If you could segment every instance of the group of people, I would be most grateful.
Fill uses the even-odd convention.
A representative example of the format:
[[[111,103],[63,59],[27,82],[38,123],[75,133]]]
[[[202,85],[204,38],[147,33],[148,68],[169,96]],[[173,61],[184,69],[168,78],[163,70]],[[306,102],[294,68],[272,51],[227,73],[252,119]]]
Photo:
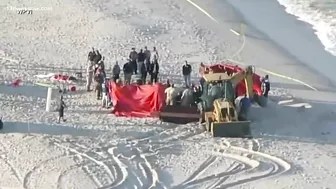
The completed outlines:
[[[159,66],[159,55],[157,50],[154,46],[152,51],[150,51],[145,45],[144,50],[142,48],[138,53],[135,48],[132,48],[130,53],[129,54],[128,60],[123,66],[122,70],[124,74],[124,82],[125,84],[129,84],[131,83],[132,75],[139,75],[141,80],[143,84],[147,83],[147,77],[149,74],[150,78],[150,83],[154,83],[158,82]],[[114,81],[116,81],[120,79],[121,69],[118,62],[116,62],[112,69],[112,76]]]
[[[165,89],[166,99],[166,105],[175,106],[175,105],[179,105],[185,107],[189,107],[197,104],[200,100],[200,98],[202,94],[201,88],[200,86],[196,86],[193,84],[190,85],[190,86],[183,88],[176,88],[174,84],[168,84],[168,88]]]
[[[123,65],[122,70],[117,60],[112,69],[112,80],[119,83],[121,80],[120,76],[122,71],[124,73],[123,84],[131,84],[132,76],[135,75],[139,76],[142,84],[149,83],[154,83],[158,82],[159,66],[159,55],[155,46],[151,52],[145,45],[144,49],[140,49],[138,53],[134,47],[129,54],[128,61]],[[172,105],[179,104],[182,106],[189,106],[197,102],[202,93],[202,88],[201,87],[204,81],[200,80],[200,86],[196,86],[191,83],[191,79],[192,67],[186,60],[182,67],[182,74],[184,79],[185,87],[182,91],[176,90],[174,84],[169,85],[165,91],[166,97],[166,105]],[[93,49],[89,53],[88,57],[89,63],[87,71],[88,72],[87,85],[87,90],[90,91],[90,85],[93,80],[95,83],[95,90],[97,95],[97,99],[102,99],[102,105],[108,107],[111,101],[108,91],[107,81],[104,63],[104,58],[98,50]],[[262,85],[263,96],[267,98],[270,87],[269,76],[267,75],[261,79]],[[247,107],[249,106],[245,96],[242,100],[242,106]],[[202,62],[200,69],[204,70],[204,65]],[[147,75],[151,76],[149,82],[147,82]],[[231,75],[234,73],[227,73]]]
[[[91,91],[91,85],[93,80],[95,84],[94,89],[95,93],[96,91],[96,96],[97,100],[102,100],[102,105],[103,107],[107,107],[111,106],[111,101],[109,93],[108,80],[109,80],[106,75],[105,68],[104,60],[105,58],[101,55],[99,51],[92,48],[92,51],[89,52],[88,57],[88,61],[89,61],[87,69],[87,75],[88,73],[87,80],[86,89],[87,91]]]

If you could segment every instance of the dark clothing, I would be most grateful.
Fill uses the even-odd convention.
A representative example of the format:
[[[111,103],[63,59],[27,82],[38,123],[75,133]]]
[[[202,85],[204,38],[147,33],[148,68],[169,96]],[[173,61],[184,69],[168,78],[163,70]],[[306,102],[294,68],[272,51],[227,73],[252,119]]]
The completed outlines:
[[[143,63],[141,65],[141,71],[140,69],[142,82],[144,85],[146,83],[147,73],[146,65]]]
[[[150,71],[150,62],[151,61],[147,60],[145,62],[146,69],[149,74]]]
[[[132,72],[134,72],[134,74],[137,74],[137,64],[136,60],[134,61],[132,60],[131,62]]]
[[[120,78],[119,74],[117,74],[113,75],[113,78],[112,78],[115,83],[116,81],[116,80]]]
[[[205,82],[205,80],[202,76],[199,81],[200,82],[201,90],[202,91],[203,91],[203,87],[205,86],[203,86]]]
[[[98,52],[97,52],[95,57],[93,61],[97,64],[98,64],[98,62],[102,59],[102,55]]]
[[[241,107],[241,111],[242,111],[246,112],[250,107],[251,106],[251,102],[249,98],[245,97],[241,99],[240,103]]]
[[[129,63],[125,63],[123,67],[123,70],[124,74],[132,74],[133,70],[133,66],[132,68],[131,63],[127,62]]]
[[[150,72],[151,78],[151,83],[156,83],[158,81],[159,65],[157,61],[153,62],[150,64],[149,74]]]
[[[141,69],[140,71],[141,73],[142,74],[148,73],[147,72],[146,66],[143,62],[140,67]]]
[[[66,106],[63,100],[61,100],[60,105],[58,110],[59,112],[59,117],[62,118],[64,117],[64,110]]]
[[[131,61],[136,61],[138,57],[138,53],[135,51],[131,51],[129,55],[129,59],[133,60]]]
[[[183,75],[190,75],[192,70],[191,65],[187,64],[182,67],[182,71]]]
[[[0,130],[3,129],[3,122],[1,118],[0,121]]]
[[[144,51],[145,57],[146,55],[146,59],[149,63],[150,61],[151,53],[148,49]]]
[[[151,73],[151,78],[150,79],[151,83],[155,83],[158,82],[158,73]]]
[[[265,79],[262,84],[263,86],[263,96],[267,98],[268,96],[268,94],[270,90],[270,83],[268,79]]]
[[[88,55],[88,60],[93,61],[95,59],[96,53],[94,51],[90,51]]]
[[[138,61],[140,62],[144,62],[146,59],[146,54],[142,52],[141,51],[138,55]]]
[[[149,72],[150,74],[154,73],[158,74],[159,72],[159,65],[156,60],[155,62],[151,63],[149,67]]]

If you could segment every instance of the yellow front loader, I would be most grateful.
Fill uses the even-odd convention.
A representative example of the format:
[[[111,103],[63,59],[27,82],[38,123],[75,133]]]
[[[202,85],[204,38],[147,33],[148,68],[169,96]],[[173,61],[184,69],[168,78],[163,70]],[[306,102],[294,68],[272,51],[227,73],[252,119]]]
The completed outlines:
[[[232,102],[226,99],[222,98],[218,99],[217,99],[213,102],[214,108],[213,112],[205,112],[205,121],[206,129],[215,137],[242,137],[242,138],[251,136],[250,127],[250,121],[240,121],[238,118],[238,114],[234,105]]]
[[[237,108],[235,107],[234,100],[229,98],[215,98],[212,105],[213,106],[212,111],[205,110],[204,115],[205,124],[207,131],[211,132],[214,137],[242,137],[242,138],[251,136],[250,124],[251,122],[244,119],[242,120],[240,116],[238,116]],[[204,75],[204,78],[207,83],[230,82],[230,85],[227,84],[221,87],[225,94],[224,96],[232,96],[232,91],[228,86],[234,85],[233,87],[243,80],[245,80],[246,85],[247,97],[251,98],[254,95],[252,87],[253,85],[252,76],[253,74],[252,67],[249,66],[245,72],[241,72],[237,73],[232,76],[229,76],[225,73],[209,73]],[[226,95],[230,93],[231,95]]]

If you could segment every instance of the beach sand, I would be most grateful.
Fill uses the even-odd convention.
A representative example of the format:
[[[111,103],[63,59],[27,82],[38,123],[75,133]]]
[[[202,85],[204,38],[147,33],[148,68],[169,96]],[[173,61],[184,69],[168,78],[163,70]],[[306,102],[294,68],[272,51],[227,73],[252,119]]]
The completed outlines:
[[[210,0],[206,2],[198,0],[193,1],[210,15],[205,14],[188,1],[166,0],[153,1],[147,0],[84,1],[52,1],[34,0],[34,6],[52,7],[52,11],[36,11],[31,15],[23,15],[7,10],[7,6],[21,6],[18,2],[2,1],[0,33],[0,79],[4,82],[0,87],[0,115],[4,118],[5,126],[0,135],[1,148],[0,169],[5,170],[0,179],[0,187],[33,188],[172,188],[270,188],[333,188],[336,170],[333,165],[335,158],[335,112],[332,68],[330,64],[335,58],[325,52],[308,26],[285,13],[282,7],[274,2],[261,1],[254,4],[244,1],[228,1]],[[67,73],[85,69],[88,50],[96,46],[105,57],[108,68],[117,60],[123,62],[132,47],[140,48],[146,45],[150,48],[157,46],[161,59],[161,79],[170,78],[177,83],[181,82],[181,65],[184,60],[188,60],[196,71],[200,62],[213,63],[229,59],[249,65],[255,65],[257,72],[262,75],[266,74],[261,68],[303,81],[314,87],[317,92],[297,82],[269,74],[273,84],[268,108],[254,108],[251,115],[254,140],[241,139],[211,138],[198,124],[170,125],[155,119],[145,119],[116,117],[100,107],[100,102],[95,100],[94,95],[80,91],[64,96],[69,107],[66,112],[67,123],[56,124],[56,113],[45,112],[46,88],[27,85],[39,80],[33,75],[59,72]],[[246,24],[245,40],[240,36],[235,35],[230,29],[239,30],[241,22]],[[22,78],[24,85],[17,88],[10,87],[5,84],[17,78]],[[257,3],[267,3],[266,9]],[[193,73],[193,79],[197,79],[197,73]]]

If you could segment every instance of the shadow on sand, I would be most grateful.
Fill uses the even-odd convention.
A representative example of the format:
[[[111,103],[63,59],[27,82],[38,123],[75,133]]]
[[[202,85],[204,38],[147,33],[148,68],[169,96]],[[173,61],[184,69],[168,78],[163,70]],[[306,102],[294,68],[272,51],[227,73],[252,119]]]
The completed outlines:
[[[42,98],[46,98],[47,96],[47,90],[49,90],[45,87],[37,86],[20,86],[16,87],[5,85],[0,85],[0,93],[2,93],[8,95],[21,95],[29,97]]]
[[[80,136],[85,136],[94,137],[98,136],[102,133],[101,131],[85,129],[77,129],[72,127],[57,125],[50,125],[42,124],[30,123],[29,126],[29,131],[28,128],[28,123],[18,122],[6,122],[4,119],[4,126],[2,130],[0,130],[0,133],[18,133],[29,134],[27,133],[35,134],[56,135],[61,135]]]
[[[269,101],[268,106],[264,108],[254,108],[251,112],[251,118],[253,122],[251,125],[254,138],[267,138],[279,140],[290,141],[325,144],[336,144],[336,104],[330,103],[326,101],[324,102],[319,102],[307,101],[303,99],[300,99],[296,102],[297,98],[287,104],[278,104],[279,100],[285,100],[280,96],[277,102],[276,97],[272,97],[272,101]],[[291,103],[310,103],[311,107],[307,108],[303,106],[295,107],[290,107]]]

